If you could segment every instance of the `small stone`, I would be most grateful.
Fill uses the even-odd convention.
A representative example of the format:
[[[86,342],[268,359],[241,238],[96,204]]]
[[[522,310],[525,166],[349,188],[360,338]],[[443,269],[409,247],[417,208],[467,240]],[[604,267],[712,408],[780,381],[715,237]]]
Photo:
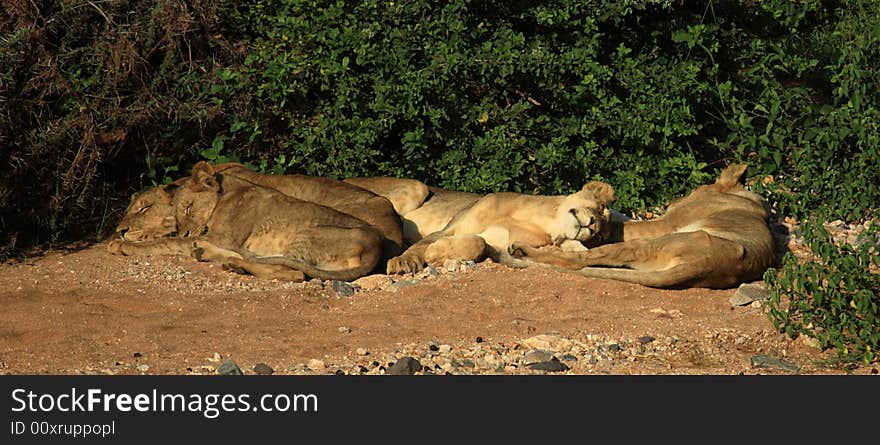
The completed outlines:
[[[145,364],[140,364],[142,365],[138,365],[136,369],[137,369],[138,372],[147,372],[150,368],[149,366]]]
[[[437,352],[439,349],[439,348],[437,345],[433,344],[430,345],[429,346],[429,350],[433,352]]]
[[[521,344],[526,347],[532,349],[537,349],[555,352],[559,352],[565,350],[570,350],[572,343],[570,340],[553,335],[541,334],[529,338],[522,341]]]
[[[351,333],[352,331],[352,329],[346,326],[340,326],[337,330],[341,333]]]
[[[441,354],[448,354],[450,353],[452,349],[451,345],[445,344],[443,344],[438,346],[438,352]]]
[[[657,339],[653,336],[647,335],[639,338],[639,342],[644,345],[647,344],[651,343]]]
[[[134,352],[133,356],[134,358],[138,358],[142,357],[142,354],[139,352]]]
[[[752,308],[758,309],[756,308],[761,308],[763,304],[761,301],[754,301],[750,304],[748,305]]]
[[[357,347],[356,352],[359,356],[365,356],[369,354],[369,352],[364,348],[358,348]]]
[[[315,359],[310,359],[307,363],[306,365],[308,369],[319,372],[325,370],[325,362],[321,360]]]
[[[615,343],[614,343],[607,346],[607,350],[613,352],[618,352],[622,349],[619,344]]]
[[[356,291],[355,287],[351,284],[343,281],[336,280],[332,280],[330,283],[331,287],[337,295],[343,297],[347,297],[353,295]]]
[[[274,373],[274,370],[268,365],[264,363],[257,363],[253,368],[254,373],[260,375],[270,375]]]
[[[452,259],[448,259],[446,260],[445,260],[442,267],[444,271],[451,272],[457,272],[461,263],[460,261]]]
[[[536,363],[549,361],[553,359],[554,357],[552,353],[542,350],[529,350],[524,356],[522,361],[524,365],[528,365]]]
[[[476,366],[474,362],[469,359],[465,359],[460,362],[458,362],[459,367],[469,368],[473,368]]]
[[[729,300],[733,306],[743,306],[751,304],[753,302],[766,300],[770,298],[769,292],[767,292],[762,286],[746,283],[744,283],[739,287],[734,295]]]
[[[217,369],[218,374],[223,375],[243,375],[243,373],[237,364],[231,359],[226,359]]]
[[[391,284],[388,290],[394,292],[398,291],[403,288],[419,284],[419,280],[401,280]]]
[[[576,362],[578,361],[577,357],[571,354],[563,354],[561,358],[562,361],[571,362]]]
[[[807,346],[810,347],[817,349],[821,349],[822,347],[821,342],[816,338],[807,335],[803,335],[800,337],[802,343]]]
[[[477,338],[476,336],[475,342],[478,343],[482,343],[484,341],[482,337],[478,336]]]
[[[800,368],[797,366],[780,358],[759,354],[751,356],[751,363],[754,368],[773,368],[793,372],[799,372]]]
[[[560,372],[565,371],[569,369],[569,367],[554,357],[552,360],[525,365],[530,369],[538,371],[555,372]]]
[[[206,359],[211,362],[216,363],[220,362],[222,358],[220,354],[218,352],[214,352],[212,356],[212,357]]]
[[[412,375],[423,369],[422,364],[416,359],[412,357],[403,357],[388,368],[388,375]]]
[[[388,275],[380,274],[375,274],[362,277],[352,282],[352,284],[363,290],[383,290],[388,288],[394,281]]]

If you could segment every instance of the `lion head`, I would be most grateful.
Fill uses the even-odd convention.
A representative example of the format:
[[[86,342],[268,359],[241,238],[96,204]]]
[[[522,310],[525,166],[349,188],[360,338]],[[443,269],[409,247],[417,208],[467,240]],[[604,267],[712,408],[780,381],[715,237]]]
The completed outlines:
[[[207,225],[221,196],[221,189],[220,182],[222,178],[209,163],[203,161],[198,163],[193,167],[191,179],[180,187],[174,195],[173,200],[174,213],[176,217],[179,236],[184,237],[195,237],[204,234],[207,230]]]
[[[170,236],[177,233],[177,223],[174,213],[173,198],[179,186],[178,182],[157,187],[132,195],[131,201],[122,219],[115,229],[116,233],[124,240],[136,242]]]
[[[574,240],[584,242],[596,243],[608,238],[610,231],[610,224],[611,212],[608,208],[608,204],[614,200],[614,190],[610,185],[602,182],[592,181],[583,186],[581,190],[566,197],[558,207],[555,219],[556,227],[548,232],[556,245],[566,240]]]

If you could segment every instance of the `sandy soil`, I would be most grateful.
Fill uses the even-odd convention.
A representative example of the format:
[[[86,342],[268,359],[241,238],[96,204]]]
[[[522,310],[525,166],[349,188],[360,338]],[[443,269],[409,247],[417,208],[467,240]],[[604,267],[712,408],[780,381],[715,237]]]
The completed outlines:
[[[789,374],[785,369],[754,367],[750,360],[756,353],[780,358],[799,367],[803,374],[873,374],[877,366],[846,366],[829,364],[833,351],[824,352],[776,333],[760,306],[732,307],[728,300],[736,290],[661,290],[539,269],[514,270],[489,262],[461,270],[430,275],[382,290],[361,290],[350,296],[340,296],[329,282],[284,283],[262,281],[188,258],[112,256],[102,244],[76,251],[57,251],[23,262],[0,265],[0,374],[164,374],[215,373],[221,361],[232,358],[247,375],[256,363],[268,364],[276,374],[384,373],[389,365],[403,356],[419,357],[426,373],[544,373],[525,366],[524,356],[535,345],[525,340],[540,334],[565,345],[543,345],[567,364],[566,374]],[[371,277],[387,286],[387,277]]]

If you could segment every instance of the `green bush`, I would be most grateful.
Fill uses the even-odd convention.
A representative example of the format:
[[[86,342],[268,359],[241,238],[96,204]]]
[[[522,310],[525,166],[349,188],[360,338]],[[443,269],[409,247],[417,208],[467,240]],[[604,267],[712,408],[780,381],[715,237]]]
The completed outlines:
[[[835,347],[841,360],[870,362],[877,359],[880,343],[880,273],[868,271],[870,267],[880,268],[880,245],[878,241],[878,223],[874,225],[860,236],[856,247],[843,243],[836,243],[827,231],[820,225],[814,223],[805,225],[811,249],[817,260],[802,263],[791,253],[786,254],[780,271],[770,270],[764,276],[771,294],[769,315],[776,327],[791,336],[806,334],[818,340],[823,348]]]

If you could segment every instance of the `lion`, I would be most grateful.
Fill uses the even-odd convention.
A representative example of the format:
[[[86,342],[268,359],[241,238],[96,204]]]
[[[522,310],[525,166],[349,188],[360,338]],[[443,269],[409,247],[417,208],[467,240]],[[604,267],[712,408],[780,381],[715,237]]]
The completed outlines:
[[[747,165],[734,165],[723,170],[715,183],[699,187],[687,196],[672,202],[664,215],[655,220],[612,223],[612,241],[619,241],[582,252],[560,252],[540,251],[525,243],[512,242],[509,255],[500,262],[516,267],[531,265],[542,265],[560,270],[572,270],[588,277],[612,279],[658,288],[729,288],[741,283],[760,279],[774,259],[774,243],[768,223],[768,205],[762,197],[745,189],[743,185]]]
[[[429,234],[439,231],[446,227],[453,217],[482,198],[480,194],[450,190],[429,186],[417,180],[386,177],[345,178],[343,181],[363,188],[388,199],[401,219],[403,235],[403,241],[408,245],[414,244]]]
[[[614,198],[613,188],[605,183],[594,181],[583,186],[581,190],[571,195],[543,196],[505,192],[486,195],[457,213],[443,229],[433,232],[408,248],[403,254],[388,261],[386,273],[415,273],[427,264],[438,264],[447,259],[478,260],[485,256],[497,258],[500,253],[505,253],[512,242],[538,247],[554,244],[569,248],[583,248],[581,242],[596,242],[606,236],[611,211],[606,207]]]
[[[269,187],[263,187],[233,174],[220,173],[207,162],[199,162],[194,166],[191,177],[136,195],[118,228],[120,237],[109,244],[110,252],[128,255],[191,255],[200,260],[219,262],[233,269],[250,273],[260,278],[300,281],[308,277],[349,281],[365,275],[375,268],[381,258],[383,237],[379,230],[358,218],[325,206],[295,198]]]
[[[217,173],[221,173],[225,176],[235,176],[264,187],[272,188],[292,197],[305,201],[316,203],[355,217],[377,228],[384,235],[383,248],[383,255],[385,259],[398,255],[404,248],[404,238],[400,219],[391,202],[386,198],[359,186],[335,179],[297,174],[291,175],[272,175],[258,173],[239,163],[225,163],[214,166]],[[414,188],[414,184],[402,182],[395,187],[402,192]]]

